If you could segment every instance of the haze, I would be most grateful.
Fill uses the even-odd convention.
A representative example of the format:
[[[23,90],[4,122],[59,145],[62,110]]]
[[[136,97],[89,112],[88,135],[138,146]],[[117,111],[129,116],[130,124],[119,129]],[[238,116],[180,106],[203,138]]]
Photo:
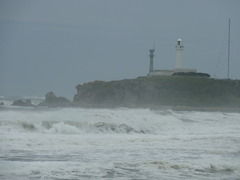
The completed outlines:
[[[25,0],[0,0],[0,95],[7,96],[43,96],[49,91],[53,91],[58,95],[71,97],[76,93],[75,86],[89,81],[100,80],[106,81],[133,78],[147,75],[149,68],[149,54],[148,49],[152,48],[155,41],[155,48],[154,69],[173,69],[175,65],[175,46],[177,38],[183,38],[185,68],[195,68],[200,72],[208,73],[215,78],[227,78],[227,43],[228,19],[231,18],[231,46],[230,79],[240,79],[240,45],[240,20],[240,0],[234,0],[159,0],[43,0],[39,1]]]

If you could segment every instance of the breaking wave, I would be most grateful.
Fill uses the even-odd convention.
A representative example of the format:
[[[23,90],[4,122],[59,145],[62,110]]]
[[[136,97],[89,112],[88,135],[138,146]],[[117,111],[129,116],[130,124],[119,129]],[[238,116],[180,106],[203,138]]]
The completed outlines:
[[[73,122],[69,121],[68,122],[58,121],[44,121],[40,123],[33,123],[16,121],[9,123],[3,122],[2,121],[1,126],[8,126],[4,128],[9,131],[32,132],[47,133],[68,134],[72,134],[93,133],[147,133],[143,130],[137,130],[132,127],[128,125],[119,123],[120,124],[108,123],[104,122],[88,123]]]
[[[168,119],[169,120],[168,116],[172,114],[171,111],[162,114],[156,113],[147,109],[138,109],[132,110],[123,108],[108,110],[110,109],[80,109],[69,108],[65,109],[24,109],[3,111],[1,113],[0,127],[2,131],[15,132],[25,132],[46,133],[69,134],[97,133],[122,133],[126,134],[139,133],[143,134],[152,133],[156,133],[158,129],[160,129],[167,126],[171,121],[163,123]],[[172,121],[180,121],[172,116]]]
[[[47,108],[5,108],[0,111],[0,162],[0,179],[111,179],[160,179],[199,179],[236,179],[240,176],[239,151],[240,114],[236,113],[180,111],[166,110],[134,109],[121,108],[109,109],[57,108],[53,109]]]
[[[127,133],[125,134],[132,133],[147,133],[147,130],[138,130],[126,124],[116,123],[97,122],[95,123],[88,123],[70,122],[72,121],[64,122],[52,122],[45,121],[41,123],[43,124],[40,128],[42,132],[49,133],[56,133],[71,134],[90,133]],[[24,124],[23,127],[27,130],[34,131],[38,129],[32,124]]]
[[[131,134],[135,133],[142,134],[166,134],[170,133],[173,135],[182,134],[183,132],[192,133],[206,133],[205,131],[212,132],[211,125],[208,129],[204,128],[207,123],[213,123],[216,121],[221,121],[227,124],[226,119],[230,118],[233,119],[235,115],[238,119],[239,114],[228,114],[219,112],[213,113],[205,113],[201,112],[201,119],[198,112],[187,113],[181,112],[175,112],[171,110],[164,110],[134,109],[121,108],[115,109],[92,109],[70,108],[62,109],[31,109],[9,110],[1,112],[0,127],[1,132],[7,131],[8,132],[26,132],[45,133],[68,134],[103,133],[114,133]]]

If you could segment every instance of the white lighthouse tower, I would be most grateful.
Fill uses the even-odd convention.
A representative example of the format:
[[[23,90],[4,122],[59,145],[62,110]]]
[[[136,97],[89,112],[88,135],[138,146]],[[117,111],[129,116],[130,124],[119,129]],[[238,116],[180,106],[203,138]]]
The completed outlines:
[[[184,66],[183,57],[183,48],[184,48],[182,39],[178,39],[177,41],[176,50],[176,65],[175,69],[179,69],[180,71],[180,69],[184,69],[183,64]]]

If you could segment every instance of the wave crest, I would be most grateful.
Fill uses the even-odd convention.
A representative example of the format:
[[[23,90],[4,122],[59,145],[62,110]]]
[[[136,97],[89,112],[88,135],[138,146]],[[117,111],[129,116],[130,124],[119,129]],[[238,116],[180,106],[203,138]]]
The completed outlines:
[[[145,134],[150,133],[150,131],[145,129],[138,129],[124,123],[114,123],[102,122],[87,123],[71,121],[44,121],[35,123],[27,122],[16,121],[14,122],[8,123],[6,122],[4,123],[8,130],[8,131],[33,132],[43,133],[47,133],[54,134],[52,133],[61,134],[82,134],[87,133],[106,134],[110,133],[117,134],[131,134],[136,133]]]

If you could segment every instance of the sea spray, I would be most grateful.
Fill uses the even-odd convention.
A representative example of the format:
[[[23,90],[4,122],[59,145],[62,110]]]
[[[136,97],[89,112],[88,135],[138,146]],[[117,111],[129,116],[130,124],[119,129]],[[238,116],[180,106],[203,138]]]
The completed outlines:
[[[115,179],[157,179],[161,177],[165,179],[220,179],[237,179],[240,175],[239,148],[240,140],[240,113],[235,113],[182,111],[164,110],[136,109],[121,108],[109,109],[63,108],[10,108],[0,110],[0,179],[104,179],[108,178]]]

